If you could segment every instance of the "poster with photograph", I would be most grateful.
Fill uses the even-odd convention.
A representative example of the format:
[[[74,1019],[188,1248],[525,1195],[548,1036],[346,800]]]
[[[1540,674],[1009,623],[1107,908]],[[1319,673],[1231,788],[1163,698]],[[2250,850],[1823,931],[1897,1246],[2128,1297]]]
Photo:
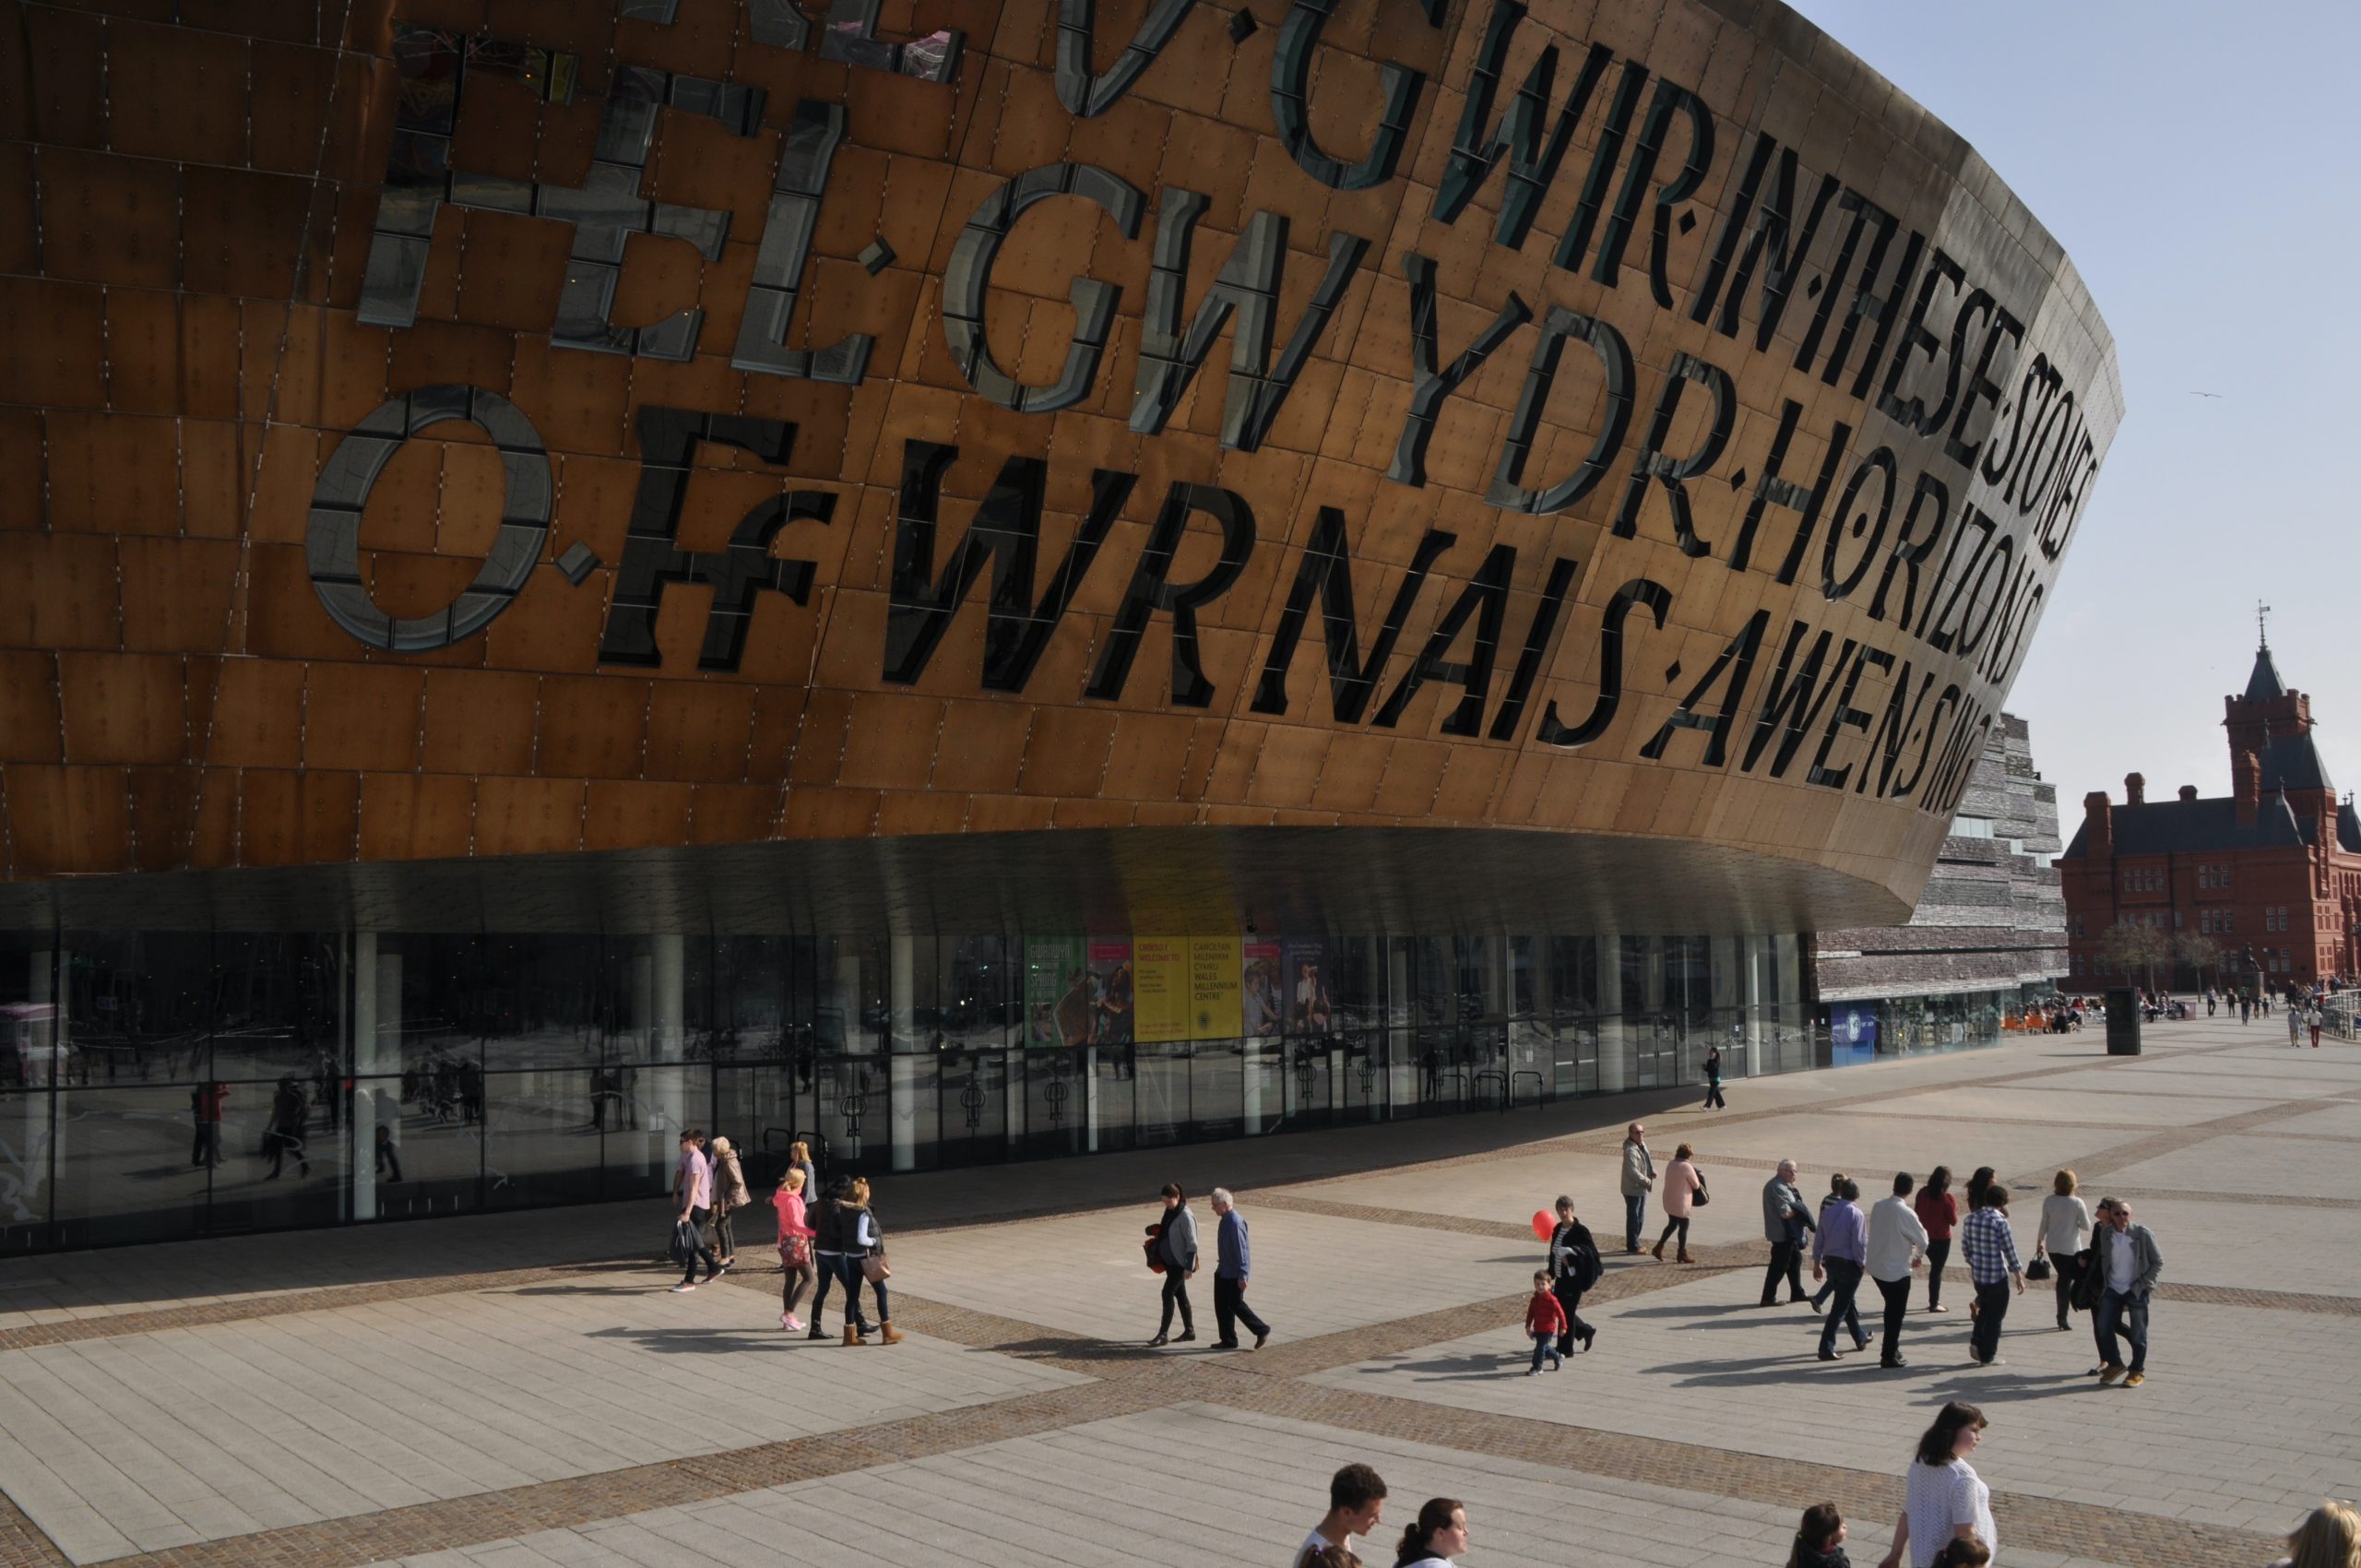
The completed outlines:
[[[1324,938],[1289,938],[1285,944],[1285,960],[1282,971],[1282,999],[1287,1016],[1287,1032],[1291,1035],[1324,1037],[1332,1032],[1333,1009],[1327,973],[1327,945]]]
[[[1252,939],[1243,944],[1243,1034],[1248,1037],[1272,1037],[1283,1033],[1285,1017],[1285,989],[1282,979],[1282,946],[1275,939]]]
[[[1133,944],[1129,938],[1093,938],[1088,946],[1090,1019],[1088,1043],[1104,1046],[1128,1044],[1133,1039],[1135,991],[1133,964]]]
[[[1238,935],[1197,936],[1190,940],[1190,1038],[1196,1039],[1233,1039],[1242,1035],[1242,941]]]
[[[1189,1039],[1189,944],[1185,938],[1136,936],[1133,944],[1134,1039],[1144,1043],[1160,1043]]]
[[[1086,1042],[1092,1022],[1086,946],[1083,939],[1030,937],[1026,940],[1026,1044],[1033,1046],[1079,1045]]]

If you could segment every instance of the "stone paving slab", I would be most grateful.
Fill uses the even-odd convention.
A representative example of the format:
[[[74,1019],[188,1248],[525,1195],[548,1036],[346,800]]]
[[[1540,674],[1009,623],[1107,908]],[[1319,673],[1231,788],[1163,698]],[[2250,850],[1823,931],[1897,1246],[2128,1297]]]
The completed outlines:
[[[649,1204],[21,1260],[0,1266],[1,1345],[0,1466],[0,1568],[61,1563],[22,1509],[167,1544],[122,1568],[328,1568],[452,1550],[437,1562],[1047,1562],[1258,1561],[1265,1517],[1291,1545],[1338,1457],[1382,1455],[1404,1509],[1429,1487],[1475,1499],[1507,1476],[1537,1521],[1520,1534],[1509,1503],[1485,1503],[1470,1568],[1490,1562],[1777,1562],[1806,1490],[1842,1499],[1874,1548],[1898,1492],[1898,1455],[1948,1388],[1972,1389],[1997,1419],[1990,1460],[2009,1563],[2199,1568],[2257,1561],[2316,1494],[2356,1491],[2349,1399],[2358,1161],[2344,1139],[2292,1123],[2355,1104],[2361,1052],[2285,1052],[2265,1033],[2197,1025],[2152,1031],[2146,1058],[2106,1060],[2095,1033],[1732,1085],[1734,1110],[1705,1115],[1690,1091],[1092,1160],[891,1179],[882,1193],[909,1345],[858,1354],[778,1339],[772,1275],[677,1299],[636,1253],[652,1247]],[[2155,1381],[2139,1392],[2086,1388],[2087,1333],[2011,1335],[2005,1370],[1964,1367],[1964,1316],[1913,1319],[1911,1373],[1814,1363],[1804,1313],[1691,1311],[1754,1299],[1754,1192],[1770,1158],[1874,1169],[1992,1162],[2021,1182],[2066,1162],[2137,1194],[2168,1255]],[[1572,1190],[1603,1240],[1619,1235],[1614,1145],[1634,1113],[1660,1149],[1698,1141],[1720,1201],[1700,1215],[1694,1270],[1618,1258],[1586,1313],[1608,1327],[1599,1350],[1548,1378],[1498,1377],[1481,1358],[1524,1359],[1516,1301],[1539,1252],[1524,1221],[1559,1191]],[[1238,1187],[1255,1228],[1257,1303],[1281,1332],[1260,1355],[1144,1350],[1158,1287],[1136,1250],[1157,1182]],[[907,1374],[948,1386],[926,1360],[1011,1371],[948,1410],[892,1384]],[[2164,1165],[2223,1149],[2272,1183],[2248,1194]],[[1631,1528],[1629,1488],[1658,1488],[1662,1528]],[[1405,1480],[1394,1444],[1424,1445],[1436,1467]],[[1928,1146],[1946,1127],[1973,1130],[1958,1158]],[[2047,1298],[2025,1298],[2018,1325],[2046,1322]],[[1558,1396],[1531,1415],[1493,1401]],[[2018,1204],[2021,1245],[2038,1206]]]
[[[2260,1215],[2255,1204],[2142,1196],[2132,1197],[2136,1218],[2157,1235],[2159,1247],[2166,1249],[2168,1283],[2313,1293],[2361,1301],[2361,1208],[2314,1207]],[[2094,1207],[2102,1192],[2094,1186],[2082,1194]],[[2108,1184],[2135,1192],[2128,1182]]]
[[[1254,1264],[1249,1300],[1262,1316],[1290,1336],[1332,1331],[1489,1299],[1528,1287],[1540,1246],[1437,1230],[1425,1235],[1335,1218],[1256,1207],[1241,1194]],[[971,1227],[907,1238],[892,1242],[896,1279],[925,1294],[1022,1321],[1119,1343],[1139,1344],[1157,1332],[1163,1278],[1147,1271],[1141,1249],[1145,1226],[1162,1212],[1156,1205],[1090,1215]],[[1192,1202],[1199,1222],[1203,1265],[1190,1289],[1201,1339],[1213,1339],[1214,1215],[1202,1199]]]
[[[1473,1537],[1467,1562],[1562,1568],[1609,1562],[1682,1568],[1781,1562],[1800,1512],[1669,1487],[1570,1474],[1559,1468],[1220,1408],[1184,1405],[904,1465],[471,1548],[402,1558],[401,1568],[658,1568],[696,1553],[728,1561],[837,1568],[848,1561],[918,1568],[954,1564],[1065,1568],[1282,1562],[1323,1507],[1326,1479],[1343,1462],[1374,1464],[1392,1490],[1382,1529],[1356,1546],[1365,1563],[1386,1563],[1401,1528],[1427,1496],[1453,1496],[1466,1507]],[[1854,1556],[1867,1562],[1883,1549],[1891,1521],[1855,1521]],[[2084,1561],[2019,1550],[2008,1556],[2011,1568],[2085,1568]]]
[[[2189,1125],[2238,1111],[2257,1110],[2285,1098],[2274,1088],[2258,1090],[2256,1099],[2215,1099],[2140,1093],[2130,1087],[2099,1093],[2059,1090],[2051,1079],[2016,1087],[1966,1087],[1846,1106],[1838,1113],[1855,1116],[1919,1118],[1972,1123],[1993,1119],[2007,1122],[2070,1122],[2078,1127],[2116,1126],[2152,1129]]]
[[[2361,1174],[2361,1160],[2330,1145],[2308,1140],[2280,1139],[2260,1134],[2218,1136],[2113,1170],[2106,1180],[2121,1186],[2264,1195],[2353,1193],[2355,1175]],[[2299,1226],[2289,1233],[2291,1242],[2302,1235]]]
[[[2328,1105],[2319,1110],[2303,1112],[2290,1117],[2274,1129],[2287,1133],[2331,1136],[2361,1141],[2361,1103],[2346,1102]]]
[[[844,1357],[777,1329],[777,1306],[759,1295],[717,1288],[674,1297],[650,1274],[637,1280],[431,1298],[184,1331],[94,1340],[0,1355],[0,1485],[77,1562],[490,1491],[980,1403],[1084,1381],[1074,1374],[919,1338],[869,1358]]]
[[[1599,1309],[1597,1347],[1558,1375],[1524,1376],[1530,1348],[1513,1323],[1417,1350],[1314,1375],[1317,1384],[1512,1416],[1871,1470],[1898,1468],[1916,1433],[1946,1398],[1977,1403],[1994,1421],[1976,1465],[1995,1489],[2245,1529],[2282,1529],[2320,1496],[2361,1492],[2361,1440],[2349,1391],[2361,1377],[2361,1340],[2340,1317],[2270,1313],[2264,1333],[2250,1311],[2170,1302],[2157,1304],[2150,1382],[2139,1390],[2100,1389],[2087,1374],[2094,1346],[2082,1318],[2070,1334],[2054,1331],[2050,1300],[2036,1289],[2016,1300],[1996,1369],[1967,1364],[1965,1298],[1947,1318],[1914,1312],[1904,1342],[1910,1368],[1887,1372],[1869,1355],[1830,1365],[1814,1360],[1818,1320],[1802,1308],[1753,1306],[1759,1277],[1733,1273]]]

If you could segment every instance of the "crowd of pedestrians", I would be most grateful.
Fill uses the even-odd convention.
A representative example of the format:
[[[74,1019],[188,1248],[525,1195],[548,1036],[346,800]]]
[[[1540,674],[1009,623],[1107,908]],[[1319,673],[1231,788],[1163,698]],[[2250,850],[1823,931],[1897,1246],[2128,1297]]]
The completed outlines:
[[[1956,1401],[1945,1403],[1919,1437],[1904,1470],[1892,1541],[1877,1568],[1984,1568],[1998,1562],[1999,1539],[1988,1487],[1972,1464],[1990,1423],[1977,1406]],[[1357,1541],[1379,1538],[1389,1489],[1369,1464],[1353,1463],[1337,1469],[1329,1483],[1328,1508],[1288,1559],[1288,1568],[1371,1568],[1383,1559],[1356,1550]],[[2361,1515],[2351,1504],[2331,1501],[2312,1510],[2288,1537],[2289,1552],[2268,1568],[2361,1568]],[[1456,1498],[1434,1497],[1426,1502],[1394,1547],[1393,1568],[1451,1568],[1473,1542],[1467,1505]],[[1833,1502],[1819,1502],[1803,1509],[1785,1568],[1852,1568],[1849,1523]]]
[[[1828,1363],[1868,1349],[1873,1333],[1861,1318],[1863,1289],[1874,1285],[1880,1368],[1904,1369],[1903,1339],[1918,1277],[1926,1277],[1925,1313],[1950,1314],[1941,1296],[1955,1241],[1970,1285],[1965,1355],[1977,1367],[1997,1367],[2010,1313],[2030,1281],[2051,1283],[2056,1330],[2071,1332],[2074,1312],[2089,1313],[2098,1384],[2138,1388],[2146,1381],[2151,1308],[2164,1263],[2157,1240],[2121,1196],[2086,1204],[2072,1169],[2055,1171],[2034,1226],[2030,1258],[2021,1252],[2011,1214],[2011,1191],[1989,1165],[1976,1168],[1956,1194],[1951,1168],[1892,1174],[1886,1194],[1865,1206],[1862,1181],[1837,1171],[1815,1206],[1800,1191],[1797,1161],[1783,1158],[1760,1193],[1767,1256],[1759,1305],[1806,1304],[1817,1314],[1817,1360]],[[781,1329],[827,1339],[821,1314],[832,1287],[843,1288],[842,1345],[901,1342],[893,1324],[884,1234],[864,1177],[821,1182],[807,1146],[795,1144],[772,1198],[782,1273]],[[1975,1406],[1955,1401],[1940,1408],[1903,1470],[1891,1543],[1878,1568],[1974,1568],[1997,1561],[1990,1491],[1972,1463],[1989,1424]],[[1191,1285],[1211,1252],[1216,1350],[1262,1349],[1273,1331],[1247,1299],[1253,1265],[1248,1223],[1228,1189],[1211,1190],[1214,1231],[1208,1248],[1184,1189],[1175,1181],[1160,1189],[1161,1214],[1146,1227],[1142,1253],[1160,1280],[1160,1318],[1149,1348],[1196,1341]],[[1597,1337],[1580,1308],[1606,1274],[1598,1244],[1570,1195],[1555,1199],[1546,1253],[1523,1306],[1528,1376],[1559,1370]],[[755,1202],[730,1140],[684,1132],[673,1184],[679,1291],[691,1291],[736,1265],[733,1217]],[[1630,1123],[1617,1160],[1626,1255],[1691,1264],[1691,1227],[1711,1197],[1695,1146],[1682,1142],[1660,1169],[1642,1123]],[[1380,1528],[1387,1490],[1374,1469],[1356,1463],[1333,1477],[1327,1511],[1297,1550],[1292,1568],[1361,1568],[1355,1543]],[[2272,1568],[2361,1568],[2361,1517],[2348,1504],[2322,1503],[2289,1536],[2289,1554]],[[1394,1568],[1450,1568],[1472,1539],[1465,1504],[1439,1496],[1424,1503],[1394,1549]],[[1790,1568],[1850,1568],[1850,1526],[1833,1502],[1804,1509],[1787,1559]],[[1664,1224],[1651,1249],[1642,1246],[1649,1194],[1661,1195]],[[1807,1260],[1818,1292],[1807,1295],[1801,1274]],[[863,1308],[863,1285],[876,1307],[873,1328]],[[197,1159],[212,1152],[200,1133]]]

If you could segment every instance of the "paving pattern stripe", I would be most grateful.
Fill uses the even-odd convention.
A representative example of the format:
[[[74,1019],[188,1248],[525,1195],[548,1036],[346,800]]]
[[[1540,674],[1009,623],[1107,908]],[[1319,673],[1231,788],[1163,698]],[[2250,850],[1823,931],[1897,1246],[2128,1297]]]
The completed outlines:
[[[2247,1193],[2213,1189],[2198,1190],[2110,1186],[2106,1193],[2133,1202],[2172,1202],[2219,1203],[2270,1206],[2294,1206],[2313,1209],[2361,1209],[2361,1198],[2341,1197],[2308,1197],[2296,1194]]]
[[[1318,1367],[1284,1367],[1274,1353],[1216,1357],[1127,1352],[994,1315],[907,1297],[897,1318],[919,1331],[1006,1354],[1093,1366],[1098,1382],[811,1438],[640,1467],[109,1560],[109,1568],[335,1568],[503,1540],[886,1466],[1192,1401],[1627,1480],[1786,1505],[1803,1494],[1830,1497],[1854,1516],[1881,1519],[1894,1508],[1896,1479],[1873,1472],[1757,1455],[1304,1384],[1301,1373],[1391,1353],[1375,1330],[1300,1342]],[[2261,1535],[1996,1491],[1992,1503],[2003,1536],[2012,1543],[2135,1568],[2203,1568],[2260,1558],[2274,1543]],[[1693,1277],[1697,1269],[1625,1270],[1613,1280],[1631,1295]],[[38,1552],[0,1557],[7,1568],[58,1568],[65,1562],[42,1540]],[[1421,1345],[1465,1326],[1421,1320],[1413,1332]],[[1515,1297],[1430,1317],[1513,1311]]]
[[[2055,1066],[1952,1080],[1889,1087],[1805,1103],[1757,1109],[1715,1111],[1710,1117],[1710,1125],[1735,1126],[1798,1114],[1817,1114],[1958,1089],[2013,1087],[2082,1072],[2103,1069],[2110,1063],[2080,1059]],[[1395,1173],[1495,1163],[1553,1152],[1614,1152],[1620,1141],[1600,1142],[1597,1131],[1586,1129],[1577,1133],[1403,1166]],[[2238,1041],[2222,1045],[2193,1047],[2173,1052],[2170,1059],[2177,1063],[2249,1049],[2251,1042]],[[1367,1180],[1367,1171],[1287,1183],[1301,1190]],[[1741,1093],[1750,1079],[1731,1079],[1725,1085]],[[2142,1092],[2128,1087],[2125,1092]]]
[[[425,1277],[276,1293],[188,1305],[0,1328],[0,1351],[242,1322],[301,1313],[332,1310],[450,1294],[468,1293],[567,1280],[587,1274],[607,1274],[642,1260],[619,1257],[528,1268]]]
[[[110,1568],[337,1568],[507,1539],[875,1467],[1153,1409],[1181,1398],[1168,1374],[1086,1384],[918,1418],[907,1418],[825,1435],[637,1467],[109,1559]],[[5,1568],[53,1568],[66,1562],[50,1548],[47,1555],[0,1556]]]
[[[1601,1476],[1786,1506],[1805,1498],[1833,1500],[1847,1516],[1885,1522],[1898,1513],[1903,1454],[1890,1475],[1490,1413],[1469,1411],[1383,1395],[1259,1379],[1208,1376],[1192,1396],[1249,1411]],[[1991,1501],[1999,1538],[2010,1546],[2142,1568],[2223,1568],[2226,1564],[2264,1562],[2282,1549],[2280,1538],[1995,1490]]]

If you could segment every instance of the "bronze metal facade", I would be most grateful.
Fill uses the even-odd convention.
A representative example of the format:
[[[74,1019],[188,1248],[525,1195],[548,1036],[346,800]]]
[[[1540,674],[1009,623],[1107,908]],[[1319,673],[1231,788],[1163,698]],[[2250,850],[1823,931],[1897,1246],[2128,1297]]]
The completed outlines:
[[[1406,826],[1479,833],[1484,864],[1582,879],[1587,929],[1794,931],[1906,914],[2032,634],[2121,410],[2111,340],[2068,260],[1970,147],[1778,4],[1124,3],[839,0],[825,19],[781,0],[8,0],[0,47],[0,760],[6,879],[985,834],[1156,829],[1159,854],[1252,860],[1255,829],[1344,829],[1326,858],[1379,863]]]
[[[800,1133],[833,1165],[891,1170],[1133,1147],[1695,1082],[1711,1045],[1734,1076],[1815,1065],[1803,932],[1901,920],[1918,893],[2044,605],[2120,414],[2111,341],[2063,255],[1968,147],[1783,6],[1721,0],[1524,6],[1513,0],[342,0],[0,1],[0,1252],[660,1193],[682,1124],[728,1131],[766,1176]]]

